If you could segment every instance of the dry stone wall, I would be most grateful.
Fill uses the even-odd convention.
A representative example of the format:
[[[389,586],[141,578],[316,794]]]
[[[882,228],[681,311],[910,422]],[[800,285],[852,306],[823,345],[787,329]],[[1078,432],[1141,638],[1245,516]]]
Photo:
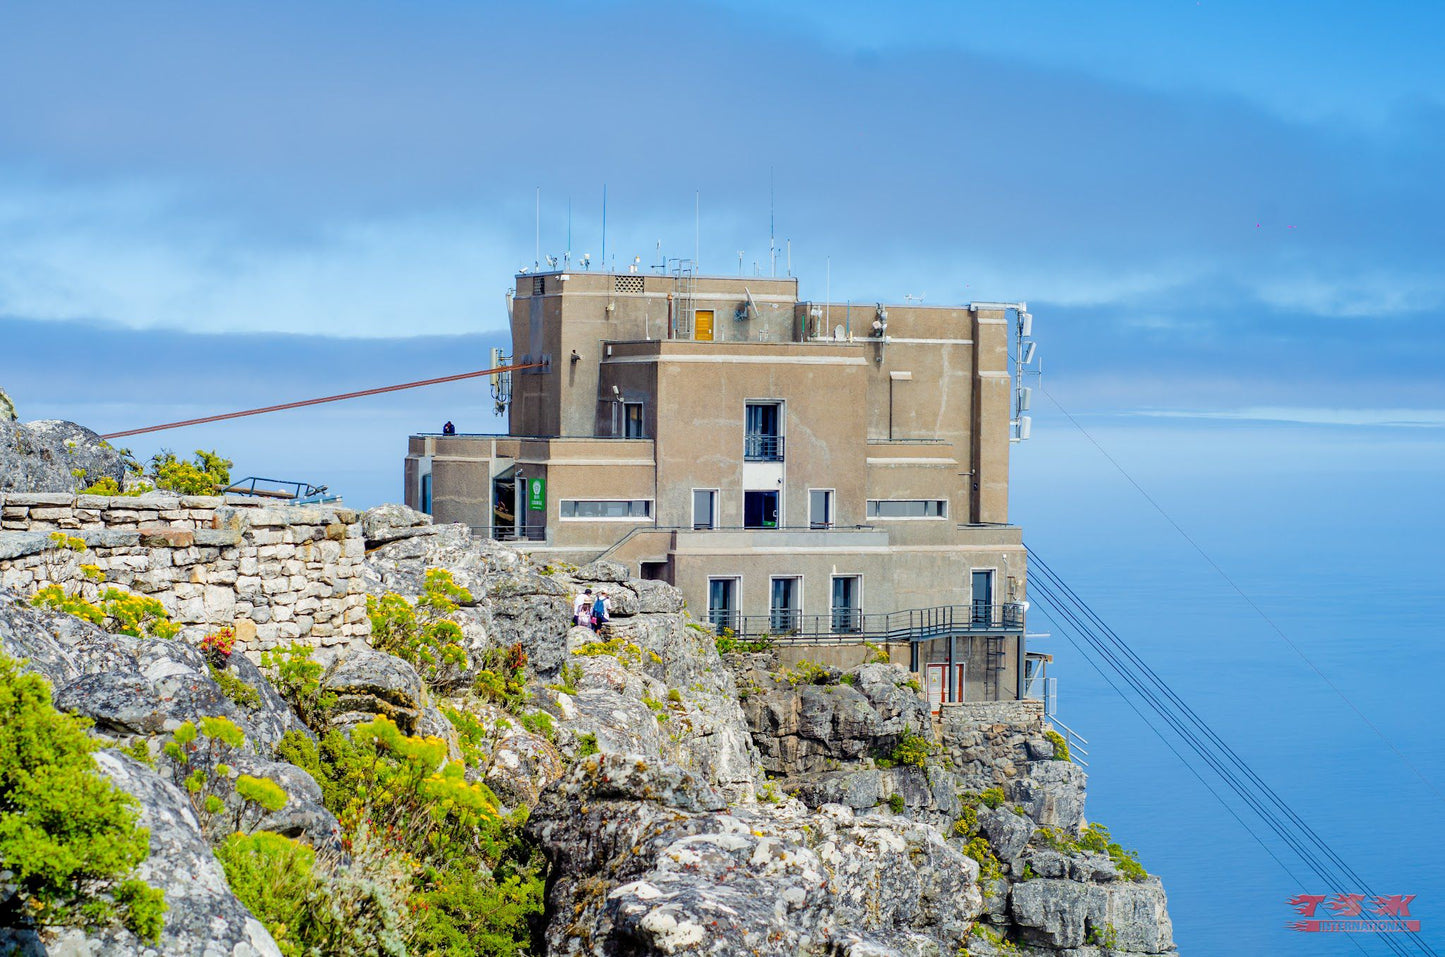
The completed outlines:
[[[108,584],[157,598],[192,641],[216,627],[235,626],[239,647],[254,658],[262,651],[297,640],[311,643],[326,655],[365,644],[370,631],[361,572],[365,547],[360,513],[343,507],[273,505],[242,496],[180,496],[158,492],[136,497],[0,492],[0,585],[27,595],[48,584],[60,584],[91,599]],[[85,543],[83,552],[55,541],[56,532]],[[105,578],[99,585],[86,576],[83,566],[96,566]]]

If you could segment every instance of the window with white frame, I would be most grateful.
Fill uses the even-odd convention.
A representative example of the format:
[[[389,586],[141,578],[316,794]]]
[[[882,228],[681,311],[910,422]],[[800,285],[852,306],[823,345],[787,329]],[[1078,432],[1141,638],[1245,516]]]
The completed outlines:
[[[568,519],[649,520],[652,515],[652,500],[562,500],[560,504],[560,518]]]
[[[825,529],[831,527],[834,522],[834,489],[809,489],[809,526],[814,529]]]
[[[696,530],[717,528],[718,524],[717,505],[718,489],[693,489],[693,500],[692,527]]]
[[[947,501],[927,499],[885,499],[867,501],[867,516],[872,519],[943,518],[947,518]]]

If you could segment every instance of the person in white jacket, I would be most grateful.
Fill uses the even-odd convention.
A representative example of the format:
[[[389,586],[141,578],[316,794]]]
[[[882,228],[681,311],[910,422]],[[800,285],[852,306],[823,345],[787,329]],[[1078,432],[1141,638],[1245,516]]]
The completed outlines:
[[[592,592],[589,588],[576,595],[573,604],[573,624],[590,628],[593,602]]]

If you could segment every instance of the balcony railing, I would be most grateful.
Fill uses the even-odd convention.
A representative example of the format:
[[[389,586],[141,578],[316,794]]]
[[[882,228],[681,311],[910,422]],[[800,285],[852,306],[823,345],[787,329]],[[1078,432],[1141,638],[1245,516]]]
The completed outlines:
[[[749,461],[784,461],[784,436],[760,433],[747,433],[745,437],[744,460]]]
[[[542,524],[523,525],[520,529],[511,524],[493,525],[470,526],[473,535],[489,538],[499,541],[546,541],[546,526]]]
[[[961,635],[1020,634],[1024,627],[1023,606],[1018,603],[987,605],[979,604],[955,605],[872,614],[849,608],[836,608],[827,614],[805,614],[793,609],[775,609],[765,615],[742,615],[719,609],[709,610],[709,620],[717,629],[728,628],[738,637],[755,639],[767,637],[777,641],[903,641],[916,642]]]

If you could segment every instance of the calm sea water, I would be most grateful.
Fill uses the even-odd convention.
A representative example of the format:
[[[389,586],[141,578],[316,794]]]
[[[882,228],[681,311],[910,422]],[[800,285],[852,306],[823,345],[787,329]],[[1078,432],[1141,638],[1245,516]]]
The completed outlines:
[[[1410,914],[1422,921],[1422,937],[1439,950],[1445,937],[1445,752],[1439,683],[1445,663],[1445,508],[1445,432],[1428,430],[1230,424],[1118,417],[1086,417],[1084,425],[1379,730],[1375,733],[1066,420],[1044,414],[1015,458],[1013,512],[1031,546],[1379,893],[1416,895]],[[1105,823],[1166,884],[1177,942],[1185,955],[1310,955],[1391,953],[1376,936],[1290,932],[1292,894],[1356,890],[1324,886],[1274,838],[1266,843],[1298,879],[1277,864],[1042,616],[1035,615],[1029,627],[1056,633],[1032,646],[1056,655],[1049,674],[1059,677],[1059,715],[1091,742],[1089,818]],[[1235,805],[1262,836],[1265,826]]]

